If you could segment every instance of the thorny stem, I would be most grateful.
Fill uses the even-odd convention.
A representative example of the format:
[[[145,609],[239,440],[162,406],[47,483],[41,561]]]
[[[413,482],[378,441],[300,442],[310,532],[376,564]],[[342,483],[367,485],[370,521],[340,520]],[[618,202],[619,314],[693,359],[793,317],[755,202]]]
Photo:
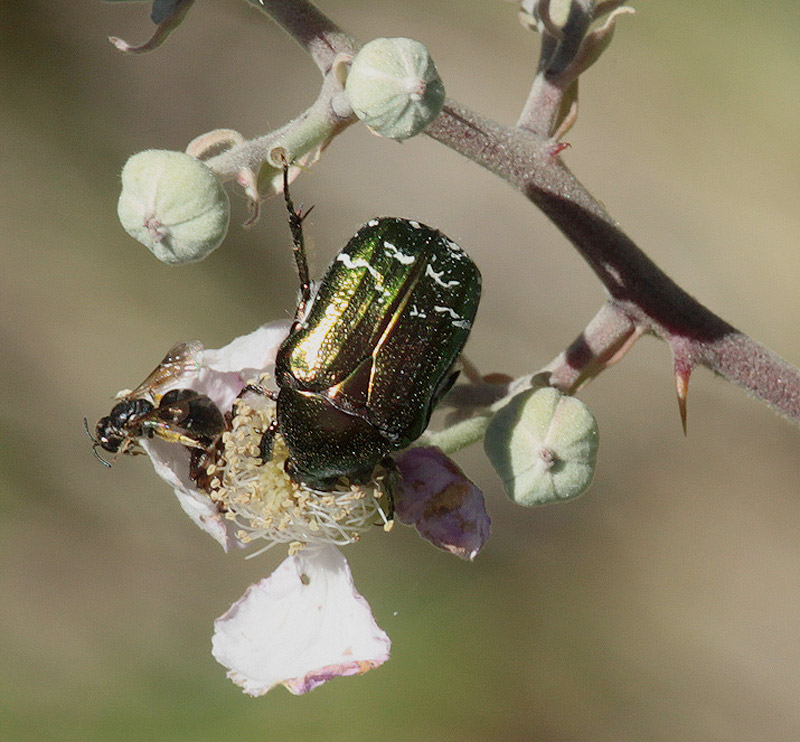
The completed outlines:
[[[677,375],[687,380],[694,367],[703,365],[762,400],[794,422],[800,424],[800,371],[714,314],[679,287],[621,230],[614,220],[559,159],[557,145],[538,124],[529,127],[535,131],[501,125],[448,99],[439,118],[425,130],[430,137],[502,178],[540,208],[574,245],[607,289],[610,299],[580,339],[546,367],[557,385],[572,389],[593,375],[626,348],[625,341],[650,332],[668,343],[672,351]],[[306,0],[249,0],[260,6],[309,51],[317,64],[325,71],[339,52],[352,53],[359,45]],[[587,354],[579,352],[586,339],[607,336],[607,347],[595,347]],[[536,100],[528,99],[526,110],[534,110]],[[556,101],[549,100],[549,119]]]

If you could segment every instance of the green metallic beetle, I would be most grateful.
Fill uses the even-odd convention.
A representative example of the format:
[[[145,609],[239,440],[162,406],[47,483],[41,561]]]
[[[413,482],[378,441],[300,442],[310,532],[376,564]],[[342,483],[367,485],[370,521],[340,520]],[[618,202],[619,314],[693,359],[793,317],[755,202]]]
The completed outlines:
[[[453,369],[470,332],[480,299],[481,279],[478,268],[462,249],[439,231],[415,221],[389,217],[374,219],[365,224],[338,254],[319,283],[311,287],[303,243],[301,218],[285,189],[301,286],[300,299],[290,333],[277,352],[275,375],[278,387],[276,419],[262,442],[262,456],[271,457],[272,437],[279,431],[289,451],[286,470],[296,479],[318,489],[331,489],[342,476],[353,482],[366,482],[389,453],[409,445],[425,430],[435,405],[454,382],[458,372]]]

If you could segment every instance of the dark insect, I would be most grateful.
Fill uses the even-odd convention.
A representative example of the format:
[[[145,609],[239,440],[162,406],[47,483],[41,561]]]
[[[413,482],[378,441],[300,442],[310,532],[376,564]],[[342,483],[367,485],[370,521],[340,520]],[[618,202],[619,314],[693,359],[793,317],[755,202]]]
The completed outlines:
[[[95,454],[106,466],[111,464],[96,453],[97,446],[113,454],[133,454],[141,452],[137,444],[140,439],[156,435],[167,441],[179,443],[190,449],[210,450],[228,426],[221,411],[209,397],[192,389],[178,388],[163,393],[164,387],[177,383],[184,377],[196,371],[203,346],[198,340],[175,345],[149,376],[136,389],[122,393],[121,398],[108,415],[98,420],[94,437],[89,432]]]
[[[409,445],[425,430],[435,405],[454,382],[458,372],[454,368],[471,328],[480,298],[481,276],[470,257],[443,233],[415,221],[389,217],[374,219],[364,225],[338,254],[319,283],[312,287],[307,267],[302,230],[303,217],[293,206],[284,172],[284,190],[300,284],[300,297],[291,331],[277,353],[275,375],[278,387],[276,417],[262,441],[262,458],[269,459],[275,432],[280,434],[288,449],[287,472],[294,478],[318,489],[332,489],[341,476],[353,482],[367,481],[389,453]]]

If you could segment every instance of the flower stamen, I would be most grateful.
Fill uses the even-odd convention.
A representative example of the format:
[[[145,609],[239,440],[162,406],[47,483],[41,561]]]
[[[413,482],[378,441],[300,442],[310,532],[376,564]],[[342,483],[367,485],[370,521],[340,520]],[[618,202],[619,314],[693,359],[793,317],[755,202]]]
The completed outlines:
[[[262,538],[270,543],[255,553],[261,553],[276,543],[288,543],[290,554],[296,553],[310,543],[344,545],[359,541],[361,533],[373,528],[377,517],[386,527],[391,523],[379,501],[391,486],[386,472],[380,468],[368,484],[353,484],[342,477],[336,489],[329,491],[316,490],[294,480],[286,473],[284,465],[288,456],[288,450],[279,434],[275,435],[272,457],[266,461],[261,458],[261,440],[275,415],[275,402],[268,396],[247,390],[234,404],[231,429],[223,434],[222,442],[224,449],[221,459],[207,469],[210,496],[238,527],[237,536],[244,544]],[[253,384],[264,384],[266,377],[262,377]]]

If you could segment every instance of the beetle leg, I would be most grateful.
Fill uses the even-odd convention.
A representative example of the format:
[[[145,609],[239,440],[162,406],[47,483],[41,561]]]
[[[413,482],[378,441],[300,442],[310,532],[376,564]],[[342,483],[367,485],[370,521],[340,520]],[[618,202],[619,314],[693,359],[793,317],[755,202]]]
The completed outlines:
[[[277,416],[270,423],[262,435],[259,447],[259,457],[263,464],[271,460],[273,455],[274,440],[278,429]]]
[[[290,478],[294,479],[297,472],[297,468],[295,464],[291,458],[287,458],[284,464],[284,471]]]
[[[385,514],[387,523],[393,521],[395,512],[395,495],[394,497],[395,487],[400,485],[401,478],[400,471],[396,464],[395,460],[390,456],[385,456],[381,463],[386,470],[385,480],[387,486],[383,489],[387,496],[387,510]]]
[[[241,398],[245,393],[250,392],[265,396],[274,401],[277,400],[277,396],[278,392],[269,389],[259,384],[247,384],[236,397]]]
[[[301,316],[303,310],[310,297],[311,292],[310,277],[303,237],[302,222],[311,209],[303,216],[299,210],[296,210],[289,192],[289,181],[288,177],[289,165],[284,163],[283,178],[283,185],[284,197],[289,216],[289,224],[293,242],[293,251],[300,284],[300,298],[296,312],[296,317]]]

